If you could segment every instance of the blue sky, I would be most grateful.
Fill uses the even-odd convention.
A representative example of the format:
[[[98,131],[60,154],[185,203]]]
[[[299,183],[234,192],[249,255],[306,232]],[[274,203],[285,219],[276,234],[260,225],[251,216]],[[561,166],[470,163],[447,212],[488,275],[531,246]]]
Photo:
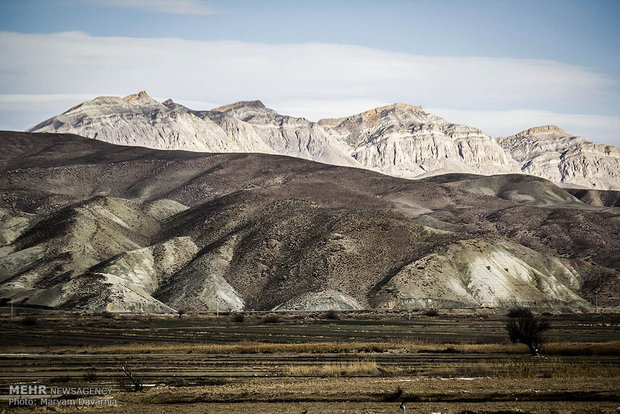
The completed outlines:
[[[244,99],[259,99],[280,112],[315,119],[328,116],[343,116],[393,102],[415,103],[452,121],[477,126],[492,135],[507,135],[534,125],[552,123],[599,142],[620,145],[620,1],[344,1],[54,0],[0,0],[0,129],[23,129],[97,95],[124,95],[144,89],[157,98],[171,98],[199,109]]]

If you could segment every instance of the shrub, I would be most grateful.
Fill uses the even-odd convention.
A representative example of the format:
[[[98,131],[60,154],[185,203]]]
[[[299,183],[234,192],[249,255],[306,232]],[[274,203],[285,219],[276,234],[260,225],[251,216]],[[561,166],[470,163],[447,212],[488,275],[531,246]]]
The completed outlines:
[[[91,367],[84,375],[84,380],[91,382],[96,381],[97,379],[97,373],[95,368]]]
[[[401,400],[402,397],[404,392],[401,386],[398,386],[394,392],[388,392],[386,391],[383,397],[383,400],[387,402],[392,402]]]
[[[424,312],[424,315],[427,316],[431,317],[438,316],[439,313],[438,310],[433,309],[429,309]]]
[[[38,322],[37,318],[31,316],[27,316],[29,317],[26,317],[21,320],[21,324],[25,326],[35,326],[39,323]]]
[[[182,316],[187,312],[183,309],[180,309],[176,312],[178,313],[178,317],[180,318],[184,317]]]
[[[510,340],[514,343],[522,343],[528,346],[532,356],[538,356],[541,345],[545,342],[544,332],[551,328],[550,324],[542,318],[534,315],[527,308],[519,308],[521,309],[517,314],[522,316],[513,317],[507,322],[506,327]]]
[[[241,323],[245,322],[245,315],[242,313],[235,313],[233,317],[234,322]]]
[[[329,310],[324,315],[326,319],[334,320],[338,320],[340,319],[340,315],[334,310]]]

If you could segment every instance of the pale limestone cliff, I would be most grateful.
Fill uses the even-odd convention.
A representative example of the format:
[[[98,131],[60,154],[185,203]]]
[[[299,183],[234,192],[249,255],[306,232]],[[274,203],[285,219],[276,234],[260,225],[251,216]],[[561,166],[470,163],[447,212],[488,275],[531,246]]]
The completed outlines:
[[[125,145],[142,146],[157,149],[174,149],[215,152],[229,152],[238,150],[237,145],[229,139],[219,126],[207,119],[201,119],[190,113],[169,108],[153,99],[144,92],[123,97],[101,97],[81,104],[56,117],[52,118],[33,127],[28,131],[41,132],[72,133],[116,144]]]
[[[361,166],[350,155],[348,147],[330,135],[330,132],[318,124],[305,119],[279,115],[274,110],[266,108],[261,101],[251,101],[247,102],[240,102],[200,113],[201,117],[209,119],[218,124],[230,139],[251,143],[258,142],[269,148],[270,152],[282,155],[287,155],[336,165],[351,166]]]
[[[580,186],[605,190],[614,189],[620,189],[620,149],[610,145],[603,145],[590,142],[581,137],[572,136],[556,126],[545,126],[528,129],[510,137],[497,139],[500,144],[520,165],[520,169],[524,173],[546,178],[556,183],[560,183],[574,187]]]
[[[516,164],[493,139],[477,129],[462,125],[452,124],[437,116],[425,112],[421,107],[402,104],[389,105],[346,118],[319,121],[320,125],[328,127],[334,131],[334,135],[345,141],[351,148],[353,157],[365,167],[378,170],[395,176],[414,177],[430,173],[455,172],[471,172],[483,174],[507,173],[515,171]]]
[[[532,128],[510,137],[495,139],[472,127],[452,123],[426,112],[419,106],[395,104],[370,110],[360,114],[338,119],[325,119],[318,122],[278,114],[259,101],[243,101],[206,111],[191,110],[169,99],[160,104],[143,92],[125,97],[101,97],[77,106],[30,129],[31,132],[68,132],[116,144],[142,146],[158,149],[176,149],[211,152],[247,152],[286,155],[336,165],[365,168],[400,177],[412,178],[455,172],[473,173],[486,175],[521,172],[545,178],[562,185],[602,189],[620,189],[620,149],[592,143],[583,138],[573,136],[554,126]]]
[[[366,168],[397,176],[409,177],[455,171],[491,174],[517,171],[517,166],[491,138],[475,128],[452,124],[415,106],[400,104],[379,108],[346,118],[312,122],[305,119],[281,115],[266,107],[259,101],[243,101],[206,111],[194,111],[169,99],[160,104],[143,92],[125,97],[101,97],[82,104],[31,128],[30,132],[68,132],[117,144],[141,146],[158,149],[178,149],[213,152],[254,152],[287,155],[331,164]]]

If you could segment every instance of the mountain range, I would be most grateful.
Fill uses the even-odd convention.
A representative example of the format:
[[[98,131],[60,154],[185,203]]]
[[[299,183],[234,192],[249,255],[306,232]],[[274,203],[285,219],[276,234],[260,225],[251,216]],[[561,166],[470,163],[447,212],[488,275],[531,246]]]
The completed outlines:
[[[447,173],[470,173],[488,175],[514,173],[529,174],[544,178],[564,187],[607,190],[620,190],[620,149],[610,145],[596,144],[570,134],[555,126],[535,127],[509,137],[492,138],[476,128],[452,123],[424,111],[422,107],[403,104],[394,104],[344,118],[321,120],[317,122],[278,114],[258,101],[244,101],[206,111],[192,110],[171,100],[159,102],[142,92],[124,97],[102,97],[86,102],[30,128],[29,132],[71,133],[115,144],[140,146],[155,149],[199,151],[217,153],[256,153],[286,155],[335,165],[363,168],[402,178],[418,178]]]
[[[413,107],[398,104],[345,119],[317,122],[280,116],[257,102],[236,104],[197,114],[170,102],[158,103],[142,94],[125,98],[98,98],[36,128],[79,128],[98,139],[62,133],[0,132],[0,303],[92,312],[156,312],[232,310],[265,310],[507,308],[518,304],[551,311],[589,311],[601,306],[616,309],[620,303],[620,207],[618,192],[587,189],[564,190],[546,179],[522,174],[481,175],[463,172],[419,177],[419,173],[459,169],[474,170],[485,163],[506,172],[518,161],[506,152],[494,153],[505,146],[518,153],[535,150],[512,138],[497,141],[471,128],[453,125]],[[418,176],[416,180],[394,177],[360,167],[370,165]],[[103,139],[127,144],[194,149],[199,151],[166,150],[108,144]],[[425,148],[425,155],[406,153],[403,149]],[[251,152],[273,152],[277,150],[296,157]],[[525,133],[527,138],[548,132],[536,130]],[[585,152],[590,144],[577,139]],[[555,151],[574,141],[568,138]],[[332,165],[346,162],[355,168]]]

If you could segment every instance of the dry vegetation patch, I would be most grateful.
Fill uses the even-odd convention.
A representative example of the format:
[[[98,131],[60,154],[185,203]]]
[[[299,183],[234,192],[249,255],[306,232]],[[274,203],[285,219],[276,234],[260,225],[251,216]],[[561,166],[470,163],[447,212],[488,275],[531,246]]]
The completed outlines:
[[[183,344],[174,343],[170,344],[136,344],[83,347],[73,350],[82,353],[102,354],[107,353],[180,353],[193,352],[213,354],[289,353],[378,353],[389,352],[476,353],[495,353],[528,354],[528,348],[522,344],[503,343],[497,344],[440,344],[423,341],[417,342],[348,342],[284,343],[242,342],[231,344],[197,344],[193,343]],[[600,343],[590,342],[553,342],[545,345],[542,352],[545,355],[585,356],[592,355],[609,356],[620,355],[620,340]]]
[[[375,361],[366,361],[360,360],[358,361],[343,363],[330,363],[322,365],[303,365],[291,366],[284,372],[290,376],[327,376],[331,377],[346,376],[372,376],[379,375],[381,371],[379,367]]]

